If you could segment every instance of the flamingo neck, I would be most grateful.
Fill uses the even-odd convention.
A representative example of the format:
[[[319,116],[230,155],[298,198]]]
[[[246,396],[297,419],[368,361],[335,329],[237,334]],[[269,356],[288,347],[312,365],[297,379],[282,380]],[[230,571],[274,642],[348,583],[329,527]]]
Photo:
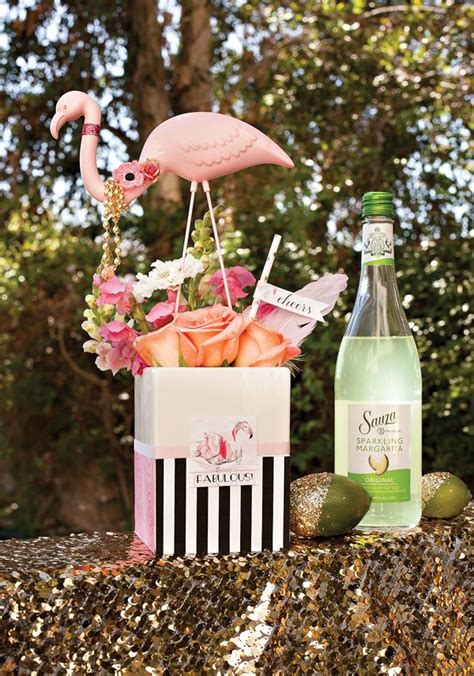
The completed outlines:
[[[104,183],[99,174],[97,168],[97,150],[99,137],[92,134],[87,134],[82,136],[80,151],[80,165],[81,173],[85,187],[89,194],[102,203],[105,197],[104,190]],[[101,121],[101,112],[97,103],[89,99],[84,107],[84,124],[100,125]],[[127,191],[125,195],[125,200],[129,203],[140,196],[148,186],[144,185]]]
[[[84,123],[100,125],[101,121],[101,113],[99,105],[91,99],[86,102],[84,109]]]
[[[80,148],[80,168],[82,177],[86,190],[95,198],[101,202],[104,202],[104,184],[97,170],[97,156],[98,136],[92,135],[83,135]],[[94,101],[88,100],[84,108],[84,122],[88,124],[100,125],[101,119],[101,113],[98,104]]]
[[[82,136],[80,151],[80,168],[82,177],[86,190],[95,198],[101,202],[104,202],[104,184],[97,170],[97,156],[98,136]]]

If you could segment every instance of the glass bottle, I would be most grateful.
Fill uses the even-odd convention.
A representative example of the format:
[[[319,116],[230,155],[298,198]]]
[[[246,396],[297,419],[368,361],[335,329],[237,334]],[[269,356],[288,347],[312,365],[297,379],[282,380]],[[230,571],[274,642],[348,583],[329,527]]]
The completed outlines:
[[[422,392],[421,373],[417,349],[399,295],[395,273],[393,237],[393,207],[391,193],[371,192],[363,196],[362,224],[363,230],[362,269],[354,309],[338,353],[335,382],[335,471],[360,483],[372,497],[372,505],[359,527],[379,530],[414,527],[421,517],[421,400]]]

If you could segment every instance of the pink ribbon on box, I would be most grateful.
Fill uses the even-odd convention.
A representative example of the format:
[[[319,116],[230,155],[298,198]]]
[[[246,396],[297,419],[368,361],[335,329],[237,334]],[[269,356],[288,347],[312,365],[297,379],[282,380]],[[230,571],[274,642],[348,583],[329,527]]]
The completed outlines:
[[[184,445],[178,446],[156,446],[144,443],[134,438],[134,451],[149,458],[160,459],[171,459],[186,458],[189,454],[189,447]],[[263,443],[259,442],[257,445],[257,456],[283,456],[290,455],[290,442],[267,442]]]

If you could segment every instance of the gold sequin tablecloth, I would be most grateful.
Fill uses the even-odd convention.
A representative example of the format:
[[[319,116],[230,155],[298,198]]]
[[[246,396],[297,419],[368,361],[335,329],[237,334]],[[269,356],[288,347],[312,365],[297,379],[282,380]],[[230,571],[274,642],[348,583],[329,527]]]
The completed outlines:
[[[421,674],[470,673],[468,612],[469,586],[469,522],[474,515],[472,508],[452,521],[426,521],[409,533],[384,535],[353,533],[346,537],[294,543],[290,552],[152,560],[150,553],[132,534],[88,534],[0,543],[0,673],[144,673],[297,674]]]

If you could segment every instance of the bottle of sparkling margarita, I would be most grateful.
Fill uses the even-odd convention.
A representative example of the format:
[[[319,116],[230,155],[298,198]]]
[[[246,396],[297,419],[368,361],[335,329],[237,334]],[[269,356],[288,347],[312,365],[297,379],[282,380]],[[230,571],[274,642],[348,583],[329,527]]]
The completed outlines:
[[[347,476],[361,484],[372,497],[372,505],[359,526],[370,529],[390,529],[411,527],[417,524],[421,515],[421,372],[416,346],[400,300],[395,274],[393,236],[393,207],[391,193],[371,192],[364,195],[362,213],[363,227],[362,269],[355,306],[338,354],[335,385],[335,472]]]

